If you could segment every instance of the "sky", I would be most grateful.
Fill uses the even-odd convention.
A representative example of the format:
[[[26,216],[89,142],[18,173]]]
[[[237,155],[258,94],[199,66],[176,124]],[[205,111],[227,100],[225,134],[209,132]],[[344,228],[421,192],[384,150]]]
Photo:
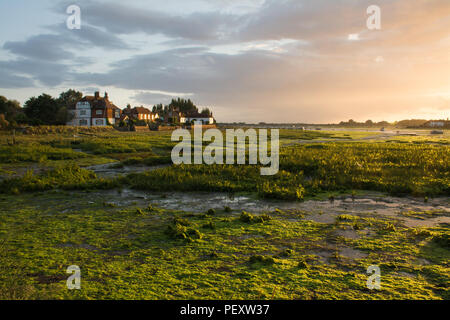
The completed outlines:
[[[128,103],[150,107],[158,103],[168,103],[175,97],[190,98],[200,107],[210,107],[219,122],[333,123],[352,119],[356,121],[393,121],[405,119],[445,119],[450,117],[450,0],[160,0],[92,0],[70,1],[48,0],[0,0],[0,94],[23,103],[30,97],[46,93],[55,96],[71,87],[91,96],[95,91],[108,92],[110,100],[123,109]],[[67,7],[77,5],[81,11],[81,29],[69,29]],[[380,29],[370,30],[366,21],[372,16],[366,12],[371,4],[380,7]]]

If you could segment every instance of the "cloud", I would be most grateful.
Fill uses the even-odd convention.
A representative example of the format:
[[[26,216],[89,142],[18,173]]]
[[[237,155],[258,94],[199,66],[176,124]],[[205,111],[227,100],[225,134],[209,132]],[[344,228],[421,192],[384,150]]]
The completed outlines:
[[[53,86],[58,85],[71,78],[71,73],[74,67],[87,65],[98,59],[78,55],[77,52],[87,52],[90,50],[98,48],[110,50],[112,49],[121,50],[130,49],[130,47],[119,38],[113,34],[105,32],[96,27],[86,25],[80,30],[68,30],[63,24],[45,27],[49,30],[60,32],[56,34],[45,34],[32,36],[23,41],[7,41],[2,48],[12,54],[17,58],[6,61],[0,61],[0,65],[5,69],[5,76],[9,79],[2,81],[4,88],[9,87],[13,84],[17,84],[19,88],[23,82],[23,86],[31,86],[35,83],[29,79],[34,79],[45,85]],[[20,76],[25,74],[27,77]]]
[[[371,31],[366,28],[367,8],[373,2],[366,0],[287,0],[247,1],[248,10],[225,10],[231,7],[236,8],[238,1],[224,0],[214,9],[214,5],[208,2],[208,11],[193,9],[186,13],[177,13],[142,5],[107,2],[79,1],[82,11],[82,30],[68,30],[62,26],[48,27],[53,33],[30,37],[24,41],[9,41],[3,47],[16,59],[0,62],[4,75],[9,74],[9,80],[0,82],[0,86],[29,85],[36,81],[49,86],[64,83],[90,87],[113,87],[130,92],[129,98],[144,104],[166,102],[176,93],[190,93],[198,105],[213,105],[217,116],[225,121],[330,121],[369,116],[388,117],[394,114],[412,113],[426,106],[437,106],[432,110],[445,113],[447,105],[423,95],[437,89],[450,90],[447,86],[450,69],[449,47],[450,5],[449,0],[379,0],[378,4],[382,10],[382,31]],[[101,62],[105,60],[114,62],[104,64],[104,71],[86,72],[92,62]],[[120,56],[114,53],[122,49]],[[77,67],[84,65],[83,72]]]
[[[0,71],[0,88],[6,88],[4,89],[15,88],[21,88],[34,87],[34,83],[33,80],[27,77],[17,75],[9,73],[5,69],[1,68]],[[1,62],[0,65],[1,67]]]
[[[133,100],[139,103],[147,105],[153,105],[161,103],[164,104],[169,104],[171,100],[179,97],[184,98],[192,98],[193,94],[187,93],[173,93],[167,92],[147,91],[141,91],[130,97]]]
[[[69,30],[63,25],[47,26],[47,29],[58,32],[57,34],[45,34],[33,36],[23,41],[8,41],[3,46],[4,49],[16,55],[33,59],[50,61],[71,60],[77,59],[74,51],[84,48],[90,49],[94,48],[115,49],[121,49],[119,50],[129,49],[128,45],[115,35],[104,31],[96,27],[85,25],[79,30]]]
[[[28,59],[24,58],[20,58],[20,59],[8,61],[0,61],[0,69],[4,69],[5,82],[12,81],[16,81],[20,79],[24,80],[24,86],[30,86],[32,83],[30,79],[36,80],[40,82],[44,85],[52,87],[61,84],[68,76],[67,72],[68,68],[66,65],[58,63]]]
[[[82,10],[82,21],[90,25],[103,28],[109,32],[115,34],[124,34],[143,33],[151,35],[160,34],[164,35],[170,38],[174,38],[194,40],[213,40],[219,38],[221,33],[229,33],[234,26],[236,15],[223,13],[218,11],[202,12],[195,12],[183,15],[172,14],[159,10],[135,7],[128,3],[124,5],[121,3],[110,2],[106,3],[102,2],[82,1],[79,4]],[[61,8],[66,6],[69,2],[64,2],[64,4],[58,4],[55,9],[61,12]]]
[[[70,52],[63,49],[62,47],[66,41],[62,36],[58,35],[42,35],[34,36],[24,41],[14,41],[6,42],[3,47],[6,50],[16,55],[29,58],[41,60],[56,61],[60,60],[73,59],[75,55]]]

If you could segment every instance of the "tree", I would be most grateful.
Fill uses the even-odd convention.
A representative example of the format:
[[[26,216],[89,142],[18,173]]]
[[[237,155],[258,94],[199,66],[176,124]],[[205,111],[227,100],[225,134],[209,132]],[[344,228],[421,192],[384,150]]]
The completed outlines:
[[[16,119],[23,111],[21,107],[19,102],[15,100],[9,100],[5,97],[4,96],[0,96],[0,114],[3,114],[4,116],[5,121],[12,122],[16,121]]]
[[[64,107],[69,110],[70,109],[74,109],[77,103],[77,102],[81,100],[83,96],[82,92],[76,91],[72,89],[69,89],[68,91],[62,92],[57,100],[57,101],[60,106],[60,107]]]
[[[4,114],[0,114],[0,129],[5,129],[9,127],[9,123],[5,118]]]
[[[70,88],[68,91],[62,92],[57,100],[58,105],[59,109],[56,116],[56,124],[65,124],[73,119],[74,115],[70,110],[75,109],[77,102],[81,100],[83,96],[82,92],[76,91]]]
[[[187,100],[180,98],[175,99],[177,100],[173,99],[169,105],[169,109],[173,111],[175,109],[179,111],[179,112],[188,113],[197,113],[198,109],[195,105],[190,99]]]
[[[210,117],[212,114],[211,110],[208,108],[203,108],[201,112],[201,115]]]
[[[136,121],[132,119],[128,119],[128,130],[131,131],[135,131]]]
[[[156,113],[161,113],[163,111],[164,107],[162,104],[158,104],[153,107],[153,112]]]
[[[25,102],[24,111],[27,117],[31,120],[33,124],[42,124],[55,125],[60,124],[58,117],[58,112],[60,108],[58,104],[58,101],[47,94],[43,94],[38,97],[33,97]]]

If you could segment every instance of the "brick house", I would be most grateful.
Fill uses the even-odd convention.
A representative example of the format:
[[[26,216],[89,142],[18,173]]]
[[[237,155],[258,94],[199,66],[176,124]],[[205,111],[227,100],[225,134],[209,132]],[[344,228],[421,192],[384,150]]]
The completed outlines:
[[[139,107],[131,108],[130,106],[126,106],[128,107],[122,110],[122,116],[121,120],[125,120],[129,119],[138,120],[150,121],[152,122],[156,120],[159,117],[158,114],[152,112],[148,109],[144,107]]]
[[[74,117],[67,125],[76,126],[101,126],[114,125],[120,121],[121,114],[121,110],[110,101],[106,91],[104,97],[100,97],[100,92],[95,92],[95,96],[85,96],[76,104],[75,109],[71,111]]]

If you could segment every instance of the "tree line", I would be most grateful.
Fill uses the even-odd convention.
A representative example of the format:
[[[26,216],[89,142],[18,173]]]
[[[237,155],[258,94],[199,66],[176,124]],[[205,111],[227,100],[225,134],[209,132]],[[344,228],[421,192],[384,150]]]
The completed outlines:
[[[3,96],[0,96],[0,127],[4,128],[13,127],[20,125],[65,125],[74,116],[68,111],[74,108],[76,104],[83,96],[81,92],[71,89],[67,90],[67,91],[60,93],[59,97],[55,98],[45,93],[37,97],[32,97],[27,100],[22,107],[18,101],[14,100],[10,100]]]
[[[199,113],[204,116],[210,116],[213,114],[209,108],[203,108],[200,112],[197,106],[189,99],[178,98],[176,99],[172,99],[169,105],[158,104],[153,107],[152,112],[157,113],[161,115],[169,114],[170,112],[177,111],[187,114],[194,114]]]
[[[34,126],[41,125],[64,125],[72,119],[73,115],[70,111],[83,96],[82,92],[71,89],[60,93],[59,97],[55,98],[49,95],[44,93],[36,97],[32,97],[27,100],[22,107],[19,101],[14,100],[10,100],[3,96],[0,96],[0,128],[13,128],[19,125],[30,125]],[[189,99],[176,98],[172,100],[169,105],[158,104],[154,106],[152,111],[167,119],[170,117],[171,112],[178,111],[187,114],[195,114],[199,113],[204,116],[211,116],[213,112],[208,108],[203,108],[200,112],[197,106]]]

